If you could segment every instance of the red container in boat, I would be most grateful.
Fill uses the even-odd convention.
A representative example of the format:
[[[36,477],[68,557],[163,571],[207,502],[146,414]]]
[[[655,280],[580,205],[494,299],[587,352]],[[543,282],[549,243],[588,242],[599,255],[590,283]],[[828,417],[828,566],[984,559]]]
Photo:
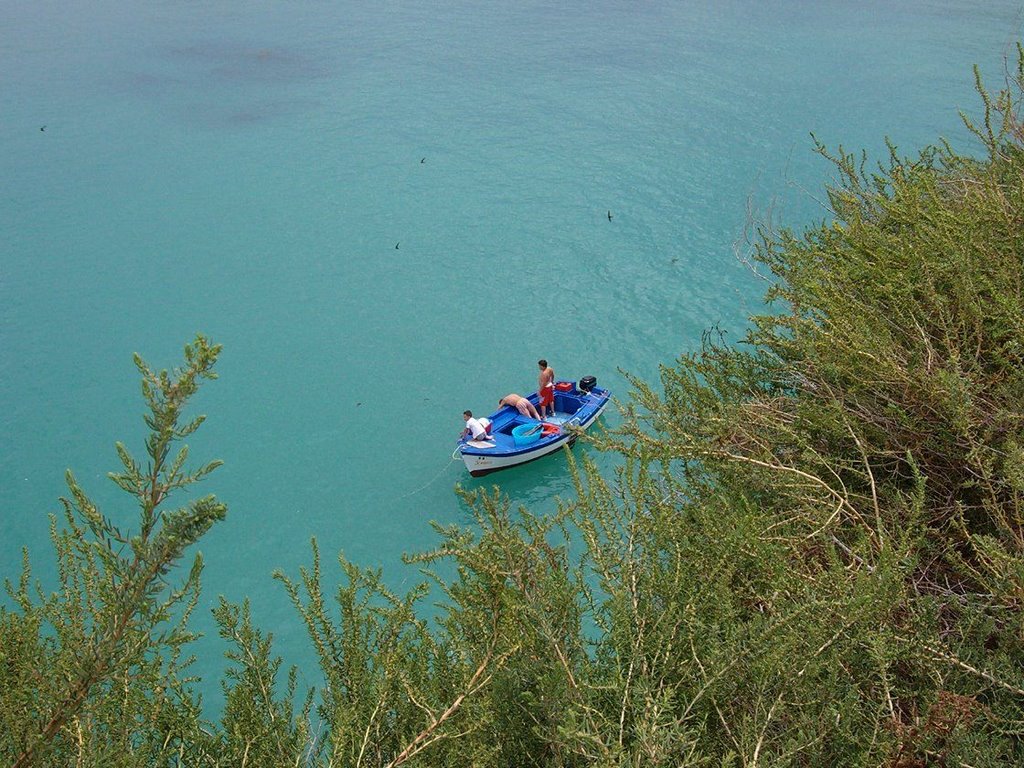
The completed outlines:
[[[574,386],[573,382],[562,381],[555,384],[556,391],[565,392],[570,392],[573,390]]]

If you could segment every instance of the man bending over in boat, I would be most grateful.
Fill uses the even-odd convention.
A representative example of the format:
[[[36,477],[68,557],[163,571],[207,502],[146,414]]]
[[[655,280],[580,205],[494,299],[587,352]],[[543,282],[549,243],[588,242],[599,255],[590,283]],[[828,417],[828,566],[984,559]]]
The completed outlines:
[[[478,420],[474,418],[470,410],[464,410],[464,419],[466,426],[459,439],[464,439],[469,437],[473,440],[486,440],[490,437],[487,434],[485,426]]]
[[[539,420],[541,419],[534,405],[526,398],[514,393],[510,393],[499,401],[499,406],[509,405],[516,408],[521,415]]]

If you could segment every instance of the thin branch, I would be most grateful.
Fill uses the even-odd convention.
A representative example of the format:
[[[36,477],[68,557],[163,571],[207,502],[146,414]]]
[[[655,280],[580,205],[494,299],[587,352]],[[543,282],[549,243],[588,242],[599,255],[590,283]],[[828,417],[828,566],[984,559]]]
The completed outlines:
[[[999,679],[987,671],[981,670],[974,667],[954,656],[926,644],[923,648],[937,658],[951,663],[996,685],[1019,696],[1024,697],[1024,689],[1014,686]]]
[[[481,689],[491,680],[491,675],[483,676],[493,656],[494,648],[493,644],[466,685],[466,690],[458,696],[440,716],[432,721],[425,729],[418,734],[394,760],[387,764],[386,768],[395,768],[400,765],[426,748],[444,735],[440,734],[434,737],[435,732],[448,719],[458,711],[465,699]],[[506,653],[503,658],[508,657]]]

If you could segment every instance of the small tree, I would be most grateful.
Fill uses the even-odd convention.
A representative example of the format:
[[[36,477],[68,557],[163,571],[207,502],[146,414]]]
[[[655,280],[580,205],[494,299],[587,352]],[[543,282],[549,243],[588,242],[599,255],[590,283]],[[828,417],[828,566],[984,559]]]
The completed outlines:
[[[212,495],[192,500],[175,510],[165,509],[169,496],[198,482],[221,464],[217,460],[192,471],[185,468],[188,446],[172,449],[201,425],[205,417],[183,420],[184,410],[203,380],[216,378],[213,368],[221,348],[200,335],[184,349],[185,367],[156,373],[136,354],[146,405],[146,462],[136,461],[121,442],[116,445],[124,470],[109,477],[135,500],[139,509],[139,531],[133,535],[122,531],[91,501],[69,470],[66,478],[71,497],[62,499],[64,526],[51,518],[51,536],[56,547],[59,588],[49,595],[33,584],[26,551],[19,583],[5,582],[17,610],[0,609],[0,758],[19,767],[46,761],[53,764],[156,765],[199,745],[198,706],[184,685],[182,648],[192,637],[185,624],[198,599],[202,558],[197,553],[183,582],[173,587],[167,577],[184,555],[227,511]]]

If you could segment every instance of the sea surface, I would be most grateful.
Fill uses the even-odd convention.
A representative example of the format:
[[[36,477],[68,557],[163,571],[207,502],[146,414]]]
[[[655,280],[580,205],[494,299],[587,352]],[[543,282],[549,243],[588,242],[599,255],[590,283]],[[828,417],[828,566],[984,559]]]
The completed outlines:
[[[208,611],[219,596],[251,600],[256,623],[275,634],[276,650],[316,685],[314,654],[272,570],[296,574],[316,537],[332,584],[336,552],[375,568],[400,592],[420,579],[399,557],[438,543],[428,522],[469,523],[468,511],[452,489],[499,485],[513,502],[542,513],[573,493],[562,456],[475,481],[451,457],[465,407],[485,414],[506,394],[534,389],[538,357],[548,358],[560,379],[592,374],[623,400],[629,393],[621,370],[655,382],[660,367],[699,347],[703,331],[715,327],[738,340],[748,314],[761,311],[766,282],[745,264],[752,229],[767,222],[799,229],[828,218],[824,190],[835,170],[813,152],[812,133],[828,145],[884,157],[886,136],[908,155],[944,136],[966,151],[977,151],[957,112],[979,115],[972,65],[997,89],[1021,32],[1022,3],[995,0],[575,2],[169,2],[0,0],[0,577],[16,577],[27,546],[38,578],[54,583],[47,515],[59,511],[66,467],[117,523],[132,528],[137,512],[105,476],[118,468],[115,440],[144,457],[143,405],[132,353],[161,368],[179,364],[183,345],[200,331],[224,346],[219,380],[206,386],[194,404],[209,420],[190,441],[194,461],[225,460],[201,488],[229,504],[229,516],[204,539],[204,595],[196,617],[201,688],[215,709],[222,650]],[[610,473],[614,458],[595,456]]]

